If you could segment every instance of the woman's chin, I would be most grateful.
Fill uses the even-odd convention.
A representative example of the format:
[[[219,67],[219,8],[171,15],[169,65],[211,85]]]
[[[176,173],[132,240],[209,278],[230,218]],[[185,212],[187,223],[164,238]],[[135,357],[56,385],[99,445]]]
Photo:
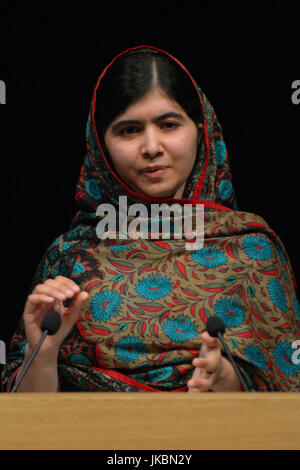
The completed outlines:
[[[144,195],[151,198],[164,199],[171,199],[175,198],[175,194],[174,191],[149,191],[147,192],[143,192]]]

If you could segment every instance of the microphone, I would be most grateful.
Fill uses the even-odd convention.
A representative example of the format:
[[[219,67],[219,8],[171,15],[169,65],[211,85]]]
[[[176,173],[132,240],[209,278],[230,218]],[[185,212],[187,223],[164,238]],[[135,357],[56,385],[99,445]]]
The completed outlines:
[[[11,393],[17,392],[16,391],[28,370],[40,348],[44,340],[48,334],[53,336],[57,332],[60,327],[61,323],[61,317],[59,313],[55,311],[48,311],[45,315],[42,321],[41,325],[41,329],[43,333],[38,343],[32,353],[27,363],[17,379]]]
[[[224,333],[226,328],[222,320],[218,316],[214,316],[208,318],[206,325],[206,329],[210,336],[219,338],[228,358],[230,361],[243,387],[245,391],[249,392],[250,391],[241,374],[232,356],[228,347],[223,338]]]

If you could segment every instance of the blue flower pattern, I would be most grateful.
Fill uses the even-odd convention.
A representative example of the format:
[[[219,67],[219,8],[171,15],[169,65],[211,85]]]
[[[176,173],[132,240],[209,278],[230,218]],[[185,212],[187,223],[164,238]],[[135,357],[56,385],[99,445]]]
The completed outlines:
[[[294,301],[293,306],[294,304],[294,309],[296,313],[296,315],[299,321],[300,321],[300,306],[299,302],[297,298],[295,298]]]
[[[224,141],[218,140],[215,145],[216,153],[216,163],[217,165],[221,165],[224,163],[226,155],[226,147]]]
[[[173,373],[173,368],[168,366],[166,367],[161,368],[157,369],[154,369],[148,372],[148,376],[151,382],[159,382],[164,380],[170,377]]]
[[[211,246],[209,247],[203,247],[202,249],[196,250],[191,255],[193,260],[200,264],[209,268],[214,268],[218,267],[222,265],[226,262],[227,258],[227,256],[220,250],[215,247]]]
[[[276,345],[274,349],[273,354],[275,360],[278,367],[282,372],[284,374],[288,376],[293,376],[297,375],[300,371],[300,364],[294,364],[292,356],[295,351],[287,341],[282,341],[284,342],[279,341]]]
[[[268,286],[268,290],[270,297],[274,304],[284,312],[286,312],[287,308],[287,302],[286,297],[287,295],[285,290],[281,283],[276,279],[273,279],[269,281]]]
[[[219,187],[219,191],[221,199],[224,200],[228,199],[231,195],[233,190],[232,185],[233,184],[229,181],[224,179],[225,180],[221,180]]]
[[[244,322],[245,318],[245,307],[241,303],[239,299],[222,297],[221,299],[216,302],[215,307],[216,316],[217,316],[224,322],[225,326],[230,327],[228,328],[240,326]]]
[[[132,335],[128,335],[122,338],[116,342],[116,355],[118,356],[119,360],[125,363],[134,362],[142,356],[146,354],[146,347],[140,338]]]
[[[187,316],[183,315],[176,318],[172,318],[162,323],[162,328],[164,332],[168,338],[176,343],[182,343],[196,337],[198,333],[197,327],[196,327],[195,323],[190,320]]]
[[[267,369],[267,361],[265,355],[257,345],[250,345],[246,347],[244,351],[244,355],[255,365],[265,370]]]
[[[251,259],[258,260],[267,260],[271,258],[273,254],[272,246],[268,240],[264,237],[259,235],[250,235],[245,237],[242,244],[243,248],[247,254]]]
[[[99,322],[105,322],[113,317],[117,316],[118,313],[121,307],[122,301],[121,296],[118,292],[106,290],[98,293],[93,296],[91,303],[91,312],[94,319]]]
[[[95,199],[99,199],[101,195],[97,182],[93,179],[89,179],[91,180],[87,181],[86,186],[87,191],[92,198]]]
[[[144,278],[137,284],[136,288],[136,292],[143,297],[152,300],[156,300],[166,296],[171,292],[173,285],[168,278],[163,276],[159,275],[152,274]]]

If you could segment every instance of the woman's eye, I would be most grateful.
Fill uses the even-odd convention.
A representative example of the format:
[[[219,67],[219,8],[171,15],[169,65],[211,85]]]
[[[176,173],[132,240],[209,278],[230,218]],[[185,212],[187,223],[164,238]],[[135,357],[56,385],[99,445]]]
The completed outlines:
[[[168,130],[169,129],[174,129],[178,127],[178,123],[169,121],[162,123],[162,127]]]
[[[139,130],[140,129],[136,126],[132,126],[124,128],[119,131],[119,135],[123,137],[129,136],[133,134],[138,132]]]

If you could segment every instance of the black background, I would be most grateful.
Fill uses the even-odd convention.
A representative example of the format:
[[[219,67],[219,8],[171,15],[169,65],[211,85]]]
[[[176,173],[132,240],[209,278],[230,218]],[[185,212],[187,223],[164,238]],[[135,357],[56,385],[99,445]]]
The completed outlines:
[[[300,78],[299,62],[300,48],[300,21],[296,3],[274,1],[256,2],[128,2],[101,2],[73,4],[42,2],[36,7],[11,2],[9,8],[1,7],[2,38],[1,75],[7,86],[7,104],[0,109],[2,118],[1,133],[2,231],[3,235],[1,270],[6,283],[2,292],[3,300],[0,337],[7,345],[21,315],[35,269],[44,251],[56,236],[66,230],[74,212],[74,192],[81,164],[85,155],[85,129],[93,89],[100,73],[115,55],[130,47],[147,44],[167,50],[182,62],[192,74],[214,107],[222,126],[231,161],[234,186],[237,194],[239,209],[260,214],[281,238],[287,248],[299,285],[300,281],[299,225],[300,107],[292,103],[292,82]]]

